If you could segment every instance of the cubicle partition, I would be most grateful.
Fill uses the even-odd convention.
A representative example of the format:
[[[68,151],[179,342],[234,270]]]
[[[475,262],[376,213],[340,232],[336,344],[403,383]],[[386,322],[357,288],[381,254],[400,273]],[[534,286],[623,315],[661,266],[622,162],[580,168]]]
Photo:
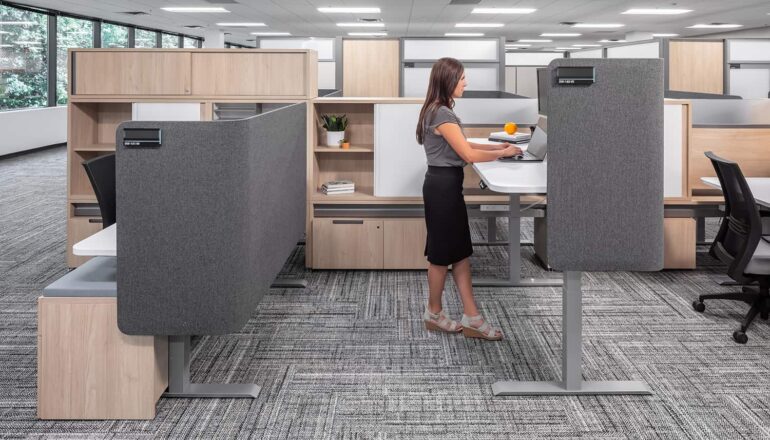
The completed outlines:
[[[257,395],[256,385],[246,390],[213,385],[207,389],[189,383],[189,335],[223,334],[241,329],[302,237],[305,226],[307,104],[299,103],[243,120],[212,122],[126,122],[119,126],[117,136],[117,166],[118,325],[122,332],[133,335],[170,335],[170,395],[238,397],[243,394]]]

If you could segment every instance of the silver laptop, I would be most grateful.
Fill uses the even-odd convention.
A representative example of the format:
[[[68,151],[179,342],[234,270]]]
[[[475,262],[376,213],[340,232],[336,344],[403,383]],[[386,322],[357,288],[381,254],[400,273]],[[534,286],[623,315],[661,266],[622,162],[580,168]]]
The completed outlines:
[[[509,162],[540,162],[545,159],[547,151],[547,118],[541,116],[529,143],[527,145],[526,151],[523,151],[521,155],[501,158],[497,160]]]

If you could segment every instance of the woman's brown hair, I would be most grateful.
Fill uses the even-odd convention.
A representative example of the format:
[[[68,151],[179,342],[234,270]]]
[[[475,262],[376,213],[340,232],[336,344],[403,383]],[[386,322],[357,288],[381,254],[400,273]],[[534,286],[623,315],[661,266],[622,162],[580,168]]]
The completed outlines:
[[[446,57],[438,60],[433,66],[430,75],[429,83],[426,98],[420,113],[417,126],[416,133],[417,140],[419,144],[423,144],[426,119],[442,106],[453,108],[455,103],[452,95],[464,72],[464,68],[461,62],[453,58]]]

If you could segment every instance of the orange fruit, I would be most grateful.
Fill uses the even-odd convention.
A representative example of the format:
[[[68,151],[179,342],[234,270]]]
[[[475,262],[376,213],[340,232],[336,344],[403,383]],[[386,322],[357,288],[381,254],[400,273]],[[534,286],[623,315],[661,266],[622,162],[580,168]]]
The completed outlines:
[[[517,126],[515,123],[509,122],[504,125],[504,130],[506,133],[510,135],[514,134],[517,130]]]

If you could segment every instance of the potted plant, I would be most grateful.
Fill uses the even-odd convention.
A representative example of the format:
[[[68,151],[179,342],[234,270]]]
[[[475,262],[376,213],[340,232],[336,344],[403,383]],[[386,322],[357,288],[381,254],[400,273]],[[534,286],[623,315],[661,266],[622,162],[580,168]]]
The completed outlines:
[[[346,150],[350,148],[350,143],[348,139],[344,138],[340,140],[340,144],[341,148]]]
[[[340,141],[345,138],[345,133],[348,123],[346,115],[323,115],[323,126],[327,131],[327,141],[326,145],[330,147],[340,148]]]

